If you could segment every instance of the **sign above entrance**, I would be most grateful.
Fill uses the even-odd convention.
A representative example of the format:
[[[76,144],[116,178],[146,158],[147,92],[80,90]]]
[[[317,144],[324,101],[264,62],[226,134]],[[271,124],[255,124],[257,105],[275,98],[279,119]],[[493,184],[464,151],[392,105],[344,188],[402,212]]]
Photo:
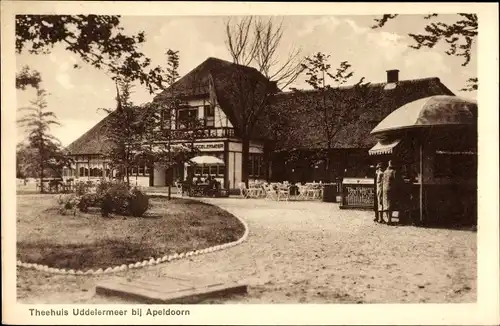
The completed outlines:
[[[223,150],[224,148],[224,143],[220,142],[218,143],[200,143],[194,144],[194,147],[201,151],[206,151]]]

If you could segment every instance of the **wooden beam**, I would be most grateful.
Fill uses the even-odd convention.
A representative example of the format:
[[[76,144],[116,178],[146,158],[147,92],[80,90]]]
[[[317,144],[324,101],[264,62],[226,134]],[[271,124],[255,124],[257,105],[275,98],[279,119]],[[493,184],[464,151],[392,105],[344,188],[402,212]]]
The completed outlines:
[[[423,194],[424,196],[423,187],[424,180],[423,169],[423,139],[421,139],[420,144],[420,181],[419,200],[419,213],[420,221],[422,224],[423,220]]]

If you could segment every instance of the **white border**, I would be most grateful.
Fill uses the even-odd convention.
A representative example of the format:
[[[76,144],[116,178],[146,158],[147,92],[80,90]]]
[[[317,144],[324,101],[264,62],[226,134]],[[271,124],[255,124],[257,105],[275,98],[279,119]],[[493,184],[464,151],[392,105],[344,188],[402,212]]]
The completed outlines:
[[[384,324],[392,325],[424,324],[462,324],[479,325],[500,323],[499,275],[498,158],[498,89],[498,3],[298,3],[202,2],[85,2],[69,1],[63,2],[1,1],[2,43],[2,158],[2,250],[3,320],[8,323],[45,324],[241,324]],[[95,316],[81,317],[31,317],[28,308],[56,309],[89,308],[84,305],[22,305],[16,303],[15,209],[15,143],[11,137],[15,134],[15,92],[14,17],[14,13],[25,13],[110,14],[133,15],[246,15],[250,14],[311,15],[353,15],[394,13],[409,14],[476,12],[479,17],[478,58],[478,74],[480,85],[478,96],[479,112],[479,163],[478,186],[479,190],[478,211],[478,262],[477,303],[467,304],[451,304],[313,305],[270,305],[191,305],[175,306],[191,310],[191,316],[136,317],[130,316],[112,317]],[[91,305],[94,309],[109,309],[110,305]],[[131,308],[137,305],[113,305],[113,308]]]

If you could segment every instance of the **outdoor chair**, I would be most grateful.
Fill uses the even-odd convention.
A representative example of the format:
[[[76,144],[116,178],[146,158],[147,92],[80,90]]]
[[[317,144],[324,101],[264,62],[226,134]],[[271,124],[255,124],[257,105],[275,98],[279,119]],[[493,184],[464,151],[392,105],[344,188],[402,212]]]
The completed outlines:
[[[238,185],[240,192],[240,196],[243,198],[247,198],[248,196],[248,189],[247,189],[245,184],[244,182],[240,182]]]
[[[175,185],[177,190],[181,197],[183,196],[183,187],[181,183],[177,182],[175,182]]]
[[[264,186],[265,194],[265,198],[268,199],[273,200],[277,200],[277,193],[271,185],[266,185],[268,186]]]
[[[289,200],[290,196],[290,189],[287,185],[287,187],[283,187],[283,186],[279,188],[278,189],[277,198],[278,202],[281,198],[283,198],[287,201]]]
[[[258,198],[260,197],[262,193],[262,189],[259,185],[255,184],[251,184],[247,190],[247,197],[252,198]]]

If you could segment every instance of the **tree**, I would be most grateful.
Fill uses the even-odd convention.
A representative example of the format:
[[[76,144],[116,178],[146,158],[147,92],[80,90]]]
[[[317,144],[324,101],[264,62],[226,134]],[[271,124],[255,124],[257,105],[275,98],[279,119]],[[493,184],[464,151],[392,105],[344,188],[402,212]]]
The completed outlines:
[[[409,46],[414,49],[431,48],[444,41],[449,48],[444,52],[448,55],[462,57],[465,59],[461,66],[466,66],[470,63],[472,55],[472,50],[478,34],[478,18],[476,14],[468,13],[459,13],[457,19],[454,23],[450,24],[442,22],[430,22],[426,24],[422,33],[409,33],[408,35],[414,40],[415,44]],[[383,28],[390,20],[398,18],[398,14],[385,14],[380,18],[375,19],[376,24],[371,28]],[[468,91],[478,90],[478,78],[472,77],[467,80],[467,85],[461,90]],[[424,19],[429,21],[438,19],[438,14],[425,15]]]
[[[25,175],[36,173],[36,176],[40,178],[42,184],[43,179],[47,172],[47,170],[51,170],[60,174],[62,167],[70,165],[71,160],[64,155],[59,140],[50,133],[50,127],[54,125],[60,125],[54,112],[48,110],[46,99],[47,93],[44,89],[38,88],[36,99],[30,102],[31,106],[20,108],[19,111],[24,113],[17,122],[22,127],[24,127],[28,135],[26,144],[22,145],[18,148],[18,153],[21,151],[19,158],[20,160],[19,164],[21,165]],[[41,186],[41,193],[45,189]]]
[[[116,80],[116,94],[117,107],[115,110],[105,109],[101,109],[109,113],[109,120],[104,129],[104,132],[111,145],[103,154],[104,158],[109,162],[110,170],[116,170],[118,173],[118,178],[122,180],[125,178],[127,185],[130,185],[130,172],[136,161],[136,155],[138,144],[137,137],[138,115],[139,109],[131,102],[130,97],[133,87],[129,79]]]
[[[30,86],[36,89],[38,89],[41,82],[41,77],[39,72],[35,70],[33,70],[28,66],[24,66],[20,72],[16,74],[16,88],[18,89],[25,90],[27,86]]]
[[[248,169],[250,140],[254,133],[256,124],[269,102],[269,97],[279,91],[278,87],[285,88],[295,81],[302,71],[300,50],[292,50],[286,58],[280,62],[278,51],[283,35],[283,22],[276,24],[273,19],[266,20],[250,17],[245,17],[234,23],[229,20],[226,24],[226,44],[229,52],[236,66],[232,69],[230,79],[232,84],[226,89],[233,99],[232,104],[240,116],[234,122],[242,140],[242,180],[248,185]],[[254,66],[264,78],[260,78],[246,66]]]
[[[148,112],[143,118],[141,124],[141,155],[148,163],[152,171],[154,167],[161,167],[166,169],[169,180],[168,185],[168,197],[170,200],[171,194],[172,177],[173,175],[172,170],[174,166],[183,162],[188,158],[187,153],[193,152],[194,146],[194,137],[183,137],[185,141],[190,141],[186,138],[192,138],[192,146],[181,143],[171,144],[175,137],[172,125],[175,120],[175,116],[177,111],[184,103],[177,92],[175,92],[174,85],[180,76],[178,72],[179,64],[179,52],[168,49],[165,53],[167,57],[167,68],[164,77],[169,89],[169,91],[161,102],[156,101],[147,105],[144,112]],[[189,121],[190,127],[197,130],[198,125],[194,125],[195,121]]]
[[[226,33],[226,46],[232,58],[234,63],[254,67],[268,79],[274,81],[282,89],[286,88],[295,81],[302,71],[301,67],[302,59],[300,49],[292,49],[286,58],[280,60],[278,50],[281,43],[284,31],[282,21],[276,24],[272,17],[266,20],[249,16],[235,22],[228,20],[225,25]]]
[[[123,33],[123,29],[120,25],[120,16],[90,15],[16,15],[16,50],[18,54],[27,51],[32,54],[48,54],[56,44],[62,44],[70,52],[79,55],[82,60],[98,69],[104,69],[113,76],[124,76],[131,81],[138,81],[147,87],[151,93],[162,86],[162,69],[158,67],[151,68],[151,60],[138,50],[146,40],[144,32],[129,36]],[[25,85],[32,84],[34,80],[21,75],[16,80],[16,85],[21,88]]]
[[[308,121],[304,121],[310,130],[315,130],[320,136],[320,143],[316,144],[320,149],[316,158],[324,161],[326,181],[329,181],[330,175],[330,157],[331,151],[334,147],[334,141],[337,134],[342,130],[359,118],[359,113],[356,109],[362,103],[366,104],[369,98],[368,93],[367,83],[363,83],[364,77],[355,83],[351,92],[345,91],[339,88],[349,82],[353,78],[354,73],[351,69],[352,66],[346,61],[341,62],[338,68],[331,72],[331,65],[327,62],[330,56],[319,52],[311,57],[306,57],[303,67],[307,77],[306,81],[312,88],[315,92],[293,89],[296,93],[295,101],[299,103],[298,107],[312,118]],[[334,87],[330,86],[330,82],[334,82]]]

